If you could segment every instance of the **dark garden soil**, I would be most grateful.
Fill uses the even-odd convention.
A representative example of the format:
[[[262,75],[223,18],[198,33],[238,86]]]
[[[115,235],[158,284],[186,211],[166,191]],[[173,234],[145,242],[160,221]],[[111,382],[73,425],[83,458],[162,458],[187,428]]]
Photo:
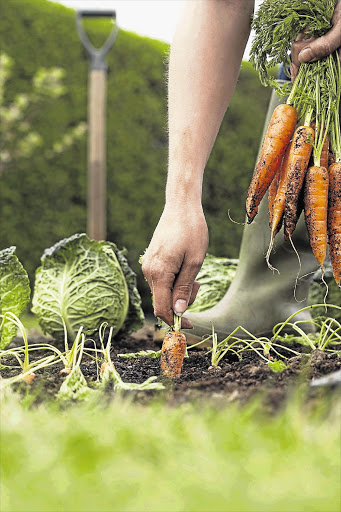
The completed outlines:
[[[309,390],[309,384],[312,380],[326,375],[341,368],[341,358],[336,355],[316,350],[311,357],[303,352],[305,347],[289,345],[303,354],[284,360],[289,367],[281,372],[273,372],[265,361],[253,352],[245,352],[241,361],[233,354],[228,353],[220,362],[220,368],[211,368],[210,356],[206,349],[194,348],[189,351],[189,357],[185,358],[181,377],[172,383],[166,382],[167,392],[151,391],[128,392],[134,401],[146,403],[161,397],[171,405],[202,400],[209,401],[222,406],[235,401],[244,404],[256,395],[263,396],[264,403],[269,411],[277,410],[287,397],[298,389]],[[112,358],[116,368],[124,382],[133,382],[140,383],[152,376],[160,376],[160,359],[142,358],[130,360],[118,358],[117,353],[134,352],[141,350],[159,350],[161,346],[160,342],[153,341],[152,327],[146,327],[123,340],[115,341]],[[59,364],[37,371],[36,377],[30,385],[23,383],[16,385],[22,393],[28,393],[28,386],[37,403],[56,396],[65,376],[59,374],[63,366]],[[82,371],[90,386],[97,378],[96,362],[84,354],[81,366]],[[340,386],[337,388],[319,388],[307,392],[309,398],[323,395],[333,396],[340,391]],[[17,374],[18,369],[1,369],[1,376],[6,378]],[[46,338],[31,337],[30,343],[39,343],[46,342]],[[16,337],[11,346],[17,346],[23,341]],[[7,364],[15,364],[14,360],[7,359]],[[61,343],[53,342],[59,348],[63,350]],[[108,396],[114,395],[113,390],[108,390]],[[282,354],[288,357],[288,351]]]

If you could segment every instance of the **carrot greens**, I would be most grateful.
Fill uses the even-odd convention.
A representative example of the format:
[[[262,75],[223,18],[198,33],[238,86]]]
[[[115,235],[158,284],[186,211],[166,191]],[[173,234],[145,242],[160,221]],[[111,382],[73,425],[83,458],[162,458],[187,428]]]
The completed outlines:
[[[270,85],[276,88],[280,87],[272,75],[272,70],[275,65],[283,63],[285,71],[289,78],[290,56],[291,44],[302,31],[308,39],[311,35],[316,38],[325,34],[332,26],[332,17],[336,3],[335,0],[264,0],[253,20],[252,27],[256,34],[253,41],[250,57],[251,62],[259,73],[260,79],[263,85]]]
[[[336,0],[265,0],[254,17],[252,25],[255,33],[250,56],[250,60],[257,71],[263,85],[269,85],[275,89],[280,96],[285,96],[290,92],[287,103],[293,106],[297,111],[299,123],[308,126],[315,120],[314,164],[320,166],[320,158],[325,138],[328,133],[334,155],[341,160],[341,150],[339,116],[339,108],[341,84],[340,62],[337,51],[316,62],[301,64],[292,88],[289,84],[280,85],[273,76],[273,66],[283,63],[286,74],[290,77],[290,54],[292,42],[303,32],[306,38],[322,36],[331,29],[334,10],[336,4]]]

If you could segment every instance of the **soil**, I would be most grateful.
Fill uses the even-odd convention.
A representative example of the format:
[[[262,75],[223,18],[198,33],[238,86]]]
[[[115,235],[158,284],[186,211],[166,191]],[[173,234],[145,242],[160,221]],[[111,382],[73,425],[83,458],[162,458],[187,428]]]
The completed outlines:
[[[300,389],[308,393],[308,399],[324,396],[333,397],[341,387],[309,388],[310,381],[341,369],[341,359],[338,355],[316,350],[311,356],[303,352],[304,348],[300,345],[289,346],[303,353],[298,356],[290,357],[284,360],[288,367],[281,372],[275,372],[254,351],[244,352],[241,362],[234,353],[229,353],[220,361],[218,369],[211,367],[211,358],[206,349],[194,348],[188,351],[189,357],[184,359],[181,377],[171,382],[163,381],[168,389],[164,392],[156,391],[146,391],[128,392],[132,400],[145,403],[162,398],[172,405],[188,402],[204,401],[223,406],[232,402],[245,403],[257,395],[261,396],[265,407],[271,412],[277,410],[286,400],[288,396]],[[160,376],[160,360],[143,357],[132,360],[117,357],[118,353],[136,352],[140,350],[157,350],[161,348],[160,342],[153,341],[153,332],[151,327],[146,326],[141,330],[124,339],[115,341],[112,359],[116,368],[124,382],[135,382],[140,383],[152,376]],[[30,394],[35,404],[55,397],[65,377],[59,373],[63,366],[59,364],[37,371],[36,377],[31,384],[22,383],[15,385],[21,393]],[[97,378],[96,362],[85,354],[80,367],[90,386]],[[7,378],[18,374],[18,369],[1,368],[1,376]],[[46,338],[30,337],[30,343],[46,343]],[[23,342],[20,338],[15,338],[10,347],[18,346]],[[16,364],[13,358],[8,358],[3,364]],[[62,345],[54,340],[55,345],[63,351]],[[108,389],[108,396],[112,397],[115,393]],[[283,355],[288,357],[289,352],[285,351]]]

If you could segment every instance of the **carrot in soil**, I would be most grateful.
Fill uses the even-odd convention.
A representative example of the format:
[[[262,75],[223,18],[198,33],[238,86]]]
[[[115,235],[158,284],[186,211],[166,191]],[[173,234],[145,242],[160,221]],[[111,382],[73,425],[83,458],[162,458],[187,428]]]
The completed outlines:
[[[35,378],[35,374],[33,373],[29,374],[22,378],[26,383],[31,384],[31,383],[34,379]]]
[[[287,185],[285,199],[284,228],[284,236],[286,240],[290,238],[294,231],[298,220],[298,203],[300,194],[303,184],[313,147],[314,137],[314,130],[309,126],[301,126],[296,129],[289,157],[288,166]]]
[[[258,207],[265,193],[269,187],[281,163],[285,151],[294,131],[297,121],[297,113],[295,108],[287,104],[281,104],[275,109],[269,124],[260,153],[248,191],[246,203],[246,211],[249,225],[251,223],[258,212]]]
[[[164,338],[161,353],[161,372],[163,376],[172,379],[180,377],[182,368],[183,361],[186,351],[186,338],[184,334],[180,332],[181,318],[174,314],[174,330],[169,331]]]
[[[62,368],[64,369],[60,370],[59,374],[63,375],[64,374],[69,375],[71,372],[72,371],[71,368]]]
[[[340,162],[334,163],[330,166],[328,171],[329,175],[329,192],[328,215],[328,234],[329,250],[333,273],[337,285],[340,286],[341,278],[341,164]]]
[[[328,190],[329,182],[327,169],[324,167],[313,166],[308,169],[306,174],[304,192],[304,204],[305,220],[309,236],[310,244],[314,255],[320,265],[323,277],[324,271],[324,265],[327,249],[327,222],[328,200]]]

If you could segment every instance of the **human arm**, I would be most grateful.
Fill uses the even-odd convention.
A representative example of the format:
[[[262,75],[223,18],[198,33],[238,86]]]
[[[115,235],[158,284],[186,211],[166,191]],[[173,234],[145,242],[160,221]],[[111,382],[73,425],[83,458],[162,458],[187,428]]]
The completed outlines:
[[[292,46],[292,62],[291,71],[292,79],[296,78],[300,63],[313,62],[318,60],[330,54],[338,49],[340,57],[341,59],[341,0],[337,0],[332,21],[333,27],[328,33],[323,36],[316,39],[312,38],[306,39],[304,37],[304,33],[300,34]]]
[[[173,324],[173,309],[182,314],[194,298],[199,286],[194,282],[208,248],[208,232],[201,201],[203,173],[225,112],[230,101],[237,79],[243,54],[250,30],[250,20],[254,5],[253,0],[188,0],[181,15],[171,48],[169,66],[169,118],[169,157],[165,207],[148,248],[142,260],[142,269],[154,296],[154,314],[169,324]],[[192,324],[184,318],[181,325],[188,328]]]

